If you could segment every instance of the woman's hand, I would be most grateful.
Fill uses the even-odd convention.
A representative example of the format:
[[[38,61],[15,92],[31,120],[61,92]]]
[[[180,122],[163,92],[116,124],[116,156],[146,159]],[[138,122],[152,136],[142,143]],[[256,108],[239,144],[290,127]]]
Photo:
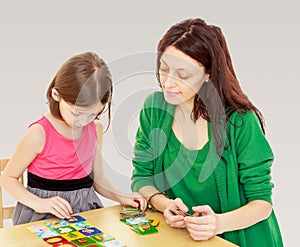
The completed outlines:
[[[195,212],[193,216],[186,216],[184,219],[185,225],[191,236],[194,240],[207,240],[222,232],[218,232],[218,215],[214,213],[210,206],[206,205],[203,206],[197,206],[192,208],[194,212]],[[198,215],[201,214],[201,216]]]
[[[129,205],[135,207],[135,208],[140,207],[140,209],[142,212],[146,210],[147,206],[147,202],[145,198],[139,193],[137,192],[133,192],[135,193],[123,195],[119,195],[119,200],[122,205]]]
[[[34,208],[35,212],[40,213],[50,213],[57,217],[62,219],[69,218],[71,217],[72,211],[71,204],[70,206],[69,202],[62,198],[58,196],[53,196],[55,197],[47,198],[40,198],[37,202]]]
[[[169,210],[179,210],[185,212],[189,211],[187,207],[180,198],[176,198],[173,202],[168,205],[168,207],[164,210],[164,214],[166,221],[166,223],[175,228],[184,228],[186,227],[184,219],[184,216],[180,215],[175,215]]]

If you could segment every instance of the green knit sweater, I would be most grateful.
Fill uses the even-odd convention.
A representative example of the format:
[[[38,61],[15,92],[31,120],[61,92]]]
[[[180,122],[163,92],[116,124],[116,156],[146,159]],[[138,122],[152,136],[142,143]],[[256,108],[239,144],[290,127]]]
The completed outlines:
[[[220,207],[223,213],[237,209],[253,200],[264,200],[272,203],[271,197],[273,185],[271,181],[270,168],[273,161],[273,153],[262,131],[257,117],[253,112],[249,112],[242,114],[236,112],[231,115],[227,125],[227,136],[225,148],[222,154],[223,160],[217,155],[215,146],[210,134],[209,146],[206,158],[201,171],[194,179],[198,181],[204,181],[209,177],[214,176]],[[165,156],[172,129],[172,125],[174,118],[175,106],[167,103],[164,99],[162,92],[155,92],[146,98],[143,108],[140,113],[140,125],[137,131],[133,162],[134,168],[132,176],[132,190],[136,191],[145,186],[154,186],[160,191],[165,191],[170,198],[175,198],[179,194],[180,187],[174,185],[171,180],[170,175],[170,171],[166,177],[165,164],[166,161]],[[273,210],[269,218],[254,225],[246,229],[224,233],[224,238],[242,247],[278,247],[283,246],[281,233]],[[207,196],[207,194],[203,195],[203,191],[200,187],[196,196]],[[181,193],[183,201],[191,201],[190,195],[186,194],[189,198],[184,198],[184,194]]]

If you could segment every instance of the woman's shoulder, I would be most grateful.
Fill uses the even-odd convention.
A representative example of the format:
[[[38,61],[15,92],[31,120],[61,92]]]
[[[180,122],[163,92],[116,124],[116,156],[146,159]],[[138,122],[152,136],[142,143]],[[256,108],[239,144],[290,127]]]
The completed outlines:
[[[228,119],[227,124],[227,128],[231,129],[234,131],[231,133],[235,133],[237,135],[248,133],[250,135],[257,135],[255,134],[263,135],[263,130],[262,125],[258,116],[254,111],[250,110],[244,110],[242,111],[234,111],[230,116]]]
[[[160,91],[156,91],[147,96],[144,103],[143,107],[143,111],[145,111],[153,116],[155,115],[158,118],[165,118],[166,116],[170,116],[173,118],[175,110],[175,105],[170,104],[166,101],[162,92]]]
[[[233,111],[230,115],[228,119],[229,119],[229,123],[233,123],[238,126],[240,126],[251,123],[251,124],[258,123],[259,123],[259,119],[257,115],[254,111],[250,110],[241,110],[239,111]]]
[[[158,106],[162,104],[165,104],[166,103],[164,99],[163,93],[160,91],[156,91],[152,93],[146,97],[144,105],[147,106],[151,106],[153,107]]]

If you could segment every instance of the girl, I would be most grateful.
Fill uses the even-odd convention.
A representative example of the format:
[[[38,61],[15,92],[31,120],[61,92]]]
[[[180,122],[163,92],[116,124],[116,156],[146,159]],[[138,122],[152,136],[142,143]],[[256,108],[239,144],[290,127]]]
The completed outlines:
[[[105,177],[102,170],[101,150],[103,127],[97,119],[104,111],[108,110],[108,127],[110,121],[111,101],[113,88],[110,73],[105,62],[94,53],[88,52],[73,57],[63,64],[48,87],[47,96],[50,111],[40,119],[32,123],[16,149],[1,177],[1,182],[4,189],[14,197],[18,202],[13,215],[13,224],[20,224],[49,218],[55,216],[59,218],[69,218],[70,214],[103,207],[95,191],[107,198],[136,207],[140,206],[143,211],[146,206],[146,201],[139,194],[125,195],[117,192]],[[27,189],[17,180],[27,168],[28,184]]]

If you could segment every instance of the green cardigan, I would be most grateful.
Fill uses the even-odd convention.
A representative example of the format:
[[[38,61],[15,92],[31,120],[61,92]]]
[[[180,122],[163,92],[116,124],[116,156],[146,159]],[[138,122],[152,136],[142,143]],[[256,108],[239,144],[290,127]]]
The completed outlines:
[[[216,152],[215,146],[211,140],[207,160],[198,178],[204,180],[213,173],[216,180],[218,193],[220,200],[221,209],[223,213],[237,209],[253,200],[264,200],[272,203],[271,199],[273,184],[271,183],[270,168],[273,161],[273,154],[269,145],[262,131],[257,116],[252,112],[248,112],[244,114],[234,112],[227,123],[227,136],[225,148],[222,155],[226,163],[220,159]],[[167,103],[164,99],[162,92],[155,92],[146,98],[143,108],[140,113],[140,125],[137,131],[133,162],[134,169],[132,175],[132,191],[138,191],[145,186],[154,186],[160,191],[165,191],[170,198],[174,198],[169,189],[168,183],[164,176],[164,169],[163,165],[164,153],[171,132],[175,109],[175,106]],[[240,246],[247,247],[267,246],[268,247],[283,246],[282,239],[276,217],[273,211],[269,218],[245,229],[224,233],[225,239]]]

